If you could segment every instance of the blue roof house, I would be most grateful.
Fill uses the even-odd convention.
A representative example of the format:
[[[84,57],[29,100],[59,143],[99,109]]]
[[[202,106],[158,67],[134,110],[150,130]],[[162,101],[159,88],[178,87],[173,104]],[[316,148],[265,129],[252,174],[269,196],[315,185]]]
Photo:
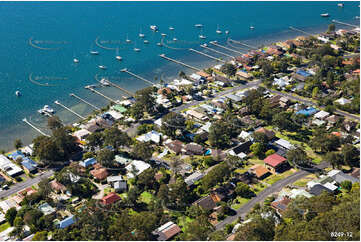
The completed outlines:
[[[308,72],[302,69],[300,69],[296,71],[296,73],[304,77],[308,77],[312,75]]]
[[[70,216],[59,222],[58,226],[62,229],[67,227],[73,224],[74,224],[75,220],[73,215]]]
[[[37,163],[31,159],[27,157],[25,157],[21,163],[25,170],[29,172],[30,173],[36,172],[37,170]]]
[[[20,157],[24,159],[25,157],[23,153],[17,150],[17,151],[14,152],[8,155],[8,157],[14,160],[15,161]]]
[[[95,158],[89,158],[85,160],[80,162],[79,165],[80,165],[86,168],[89,166],[94,164],[98,162],[97,161]]]

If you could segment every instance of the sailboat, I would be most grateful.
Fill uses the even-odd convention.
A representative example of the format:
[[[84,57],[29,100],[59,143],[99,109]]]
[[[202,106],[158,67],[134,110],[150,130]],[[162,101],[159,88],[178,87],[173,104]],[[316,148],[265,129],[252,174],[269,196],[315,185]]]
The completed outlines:
[[[252,24],[250,27],[251,30],[254,30],[254,26]]]
[[[221,34],[223,32],[219,29],[219,25],[217,23],[217,28],[216,32],[217,34]]]
[[[207,36],[203,35],[202,30],[202,28],[199,36],[200,39],[206,39],[206,37]]]
[[[79,63],[79,59],[75,58],[73,60],[74,63]]]
[[[127,33],[126,42],[126,43],[130,43],[132,41],[128,38],[128,34]]]
[[[174,30],[174,27],[170,26],[169,29],[170,30]]]
[[[120,61],[122,60],[122,58],[119,54],[119,48],[116,49],[116,54],[115,58]]]
[[[134,50],[136,52],[140,52],[140,49],[136,47],[136,43],[135,41]]]
[[[142,38],[146,37],[144,36],[146,35],[142,33],[142,29],[140,29],[139,37]]]

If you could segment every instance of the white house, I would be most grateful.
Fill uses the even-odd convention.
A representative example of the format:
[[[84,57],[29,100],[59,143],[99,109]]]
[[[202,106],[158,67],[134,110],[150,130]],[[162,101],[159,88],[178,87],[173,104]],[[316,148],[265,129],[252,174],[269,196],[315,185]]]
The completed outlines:
[[[318,112],[314,115],[315,120],[316,119],[318,119],[323,120],[329,116],[330,114],[331,113],[322,110]]]
[[[87,136],[91,134],[92,133],[85,129],[81,129],[79,130],[74,132],[73,135],[73,136],[77,137],[80,141],[84,141],[85,140]]]
[[[282,139],[278,139],[275,143],[280,146],[288,150],[293,149],[294,147],[291,143],[286,140]]]
[[[22,169],[10,161],[6,156],[2,155],[0,155],[0,170],[12,177],[18,175],[23,172]]]
[[[139,141],[143,142],[147,142],[151,141],[157,144],[159,144],[160,143],[162,134],[156,131],[153,130],[136,138]]]
[[[137,176],[147,169],[150,168],[150,165],[140,160],[132,160],[130,164],[125,167],[128,172],[127,173],[127,177],[130,178],[134,178],[133,172]]]
[[[340,98],[334,101],[340,104],[341,105],[343,105],[351,103],[351,101],[343,97]]]

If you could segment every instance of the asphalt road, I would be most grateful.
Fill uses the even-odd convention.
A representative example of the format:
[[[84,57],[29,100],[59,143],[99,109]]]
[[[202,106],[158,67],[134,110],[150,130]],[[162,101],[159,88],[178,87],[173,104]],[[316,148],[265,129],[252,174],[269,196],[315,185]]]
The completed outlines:
[[[270,195],[274,193],[278,192],[284,187],[290,184],[291,184],[307,175],[311,173],[301,170],[283,179],[276,182],[261,192],[259,194],[237,210],[236,209],[237,214],[233,216],[226,217],[223,221],[220,222],[215,226],[217,231],[218,230],[222,229],[226,224],[229,224],[240,217],[245,217],[246,214],[258,203],[263,201]],[[315,167],[322,169],[326,168],[329,164],[325,162],[324,162],[319,165]]]
[[[30,178],[27,180],[23,182],[17,183],[11,186],[10,187],[8,190],[4,190],[0,192],[0,199],[7,197],[33,185],[38,183],[43,179],[47,178],[53,175],[54,172],[52,170],[48,170],[50,171],[47,171],[34,178]]]
[[[272,93],[284,96],[290,99],[297,100],[295,101],[301,102],[308,105],[313,106],[318,106],[318,104],[314,102],[298,97],[294,96],[290,94],[285,93],[278,91],[268,89],[266,89]],[[354,119],[358,121],[360,118],[359,116],[351,114],[348,113],[340,110],[335,110],[334,113],[344,116],[349,118]],[[321,106],[321,108],[325,108],[323,107]]]

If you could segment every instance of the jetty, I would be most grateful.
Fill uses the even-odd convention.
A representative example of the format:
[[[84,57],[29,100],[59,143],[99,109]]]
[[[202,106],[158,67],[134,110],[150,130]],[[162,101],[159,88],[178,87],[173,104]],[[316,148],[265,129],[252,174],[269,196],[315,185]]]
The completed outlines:
[[[201,71],[202,70],[198,68],[187,64],[177,60],[171,58],[166,56],[165,54],[160,54],[159,56],[169,61],[182,65],[189,68],[197,71]]]
[[[215,60],[221,62],[226,63],[226,61],[222,60],[223,59],[217,58],[215,57],[204,53],[193,49],[192,48],[188,49],[193,52],[207,57]]]
[[[209,50],[222,55],[229,57],[233,59],[235,57],[228,54],[214,49],[209,47],[205,44],[202,45],[199,45],[203,48]]]
[[[76,98],[81,101],[85,103],[86,104],[87,104],[97,110],[102,110],[89,102],[81,98],[73,93],[70,93],[69,95]]]
[[[333,23],[341,24],[352,27],[357,28],[359,28],[359,26],[347,23],[336,20],[332,20]]]
[[[103,97],[109,101],[115,103],[117,102],[113,99],[107,96],[96,90],[90,86],[85,86],[85,88]]]
[[[209,43],[213,45],[227,50],[238,54],[243,55],[244,53],[238,51],[224,46],[218,44],[217,41],[212,41]]]
[[[307,35],[311,36],[314,34],[310,33],[309,33],[300,29],[290,26],[289,28],[292,30],[300,32]]]
[[[110,84],[108,85],[110,85],[119,89],[123,92],[130,96],[131,97],[135,96],[135,94],[127,90],[112,82],[107,79],[106,78],[106,82]],[[97,79],[95,80],[102,84],[101,79],[100,81],[97,77],[97,73],[94,78]]]
[[[67,107],[61,103],[57,100],[55,101],[54,102],[54,103],[62,107],[75,115],[82,119],[87,119],[76,112]]]
[[[234,40],[229,38],[229,41],[237,44],[245,46],[251,49],[257,50],[258,48],[254,46],[252,46],[248,44],[246,44],[242,42]]]
[[[133,73],[126,68],[122,69],[121,68],[121,72],[127,73],[128,74],[141,80],[153,86],[155,85],[154,83],[134,73]]]
[[[41,134],[45,136],[50,137],[50,135],[48,135],[42,131],[38,128],[36,127],[32,124],[25,118],[24,117],[23,122],[24,122],[34,129]]]

